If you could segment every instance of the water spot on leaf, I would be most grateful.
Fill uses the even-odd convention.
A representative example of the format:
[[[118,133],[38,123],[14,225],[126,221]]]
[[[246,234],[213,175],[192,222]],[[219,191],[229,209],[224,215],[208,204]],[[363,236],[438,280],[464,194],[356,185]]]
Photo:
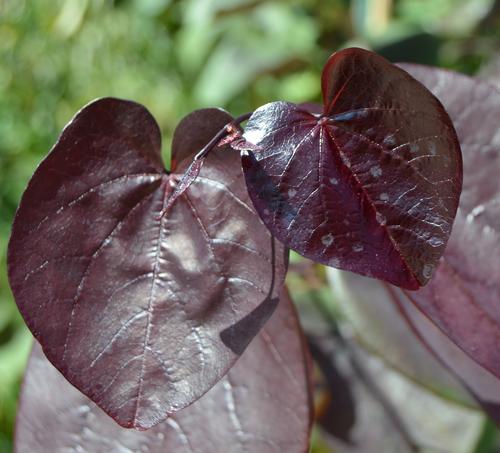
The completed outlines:
[[[423,275],[426,279],[429,279],[431,277],[434,270],[434,266],[433,265],[425,264],[422,271]]]
[[[443,241],[441,238],[434,236],[429,239],[429,242],[432,247],[438,247],[442,245],[443,245]]]
[[[358,242],[359,243],[355,243],[352,247],[352,250],[357,253],[361,252],[365,249],[364,248],[363,244]]]
[[[383,141],[383,144],[387,146],[393,146],[396,144],[396,140],[394,136],[395,135],[390,134],[386,136]]]
[[[334,241],[333,235],[330,232],[329,234],[322,236],[321,240],[323,244],[327,247],[331,245]]]
[[[419,143],[412,142],[410,145],[410,152],[415,153],[417,153],[418,152],[420,148],[418,144]]]
[[[375,165],[370,168],[370,174],[374,177],[378,177],[382,175],[382,170],[380,166],[379,165]]]

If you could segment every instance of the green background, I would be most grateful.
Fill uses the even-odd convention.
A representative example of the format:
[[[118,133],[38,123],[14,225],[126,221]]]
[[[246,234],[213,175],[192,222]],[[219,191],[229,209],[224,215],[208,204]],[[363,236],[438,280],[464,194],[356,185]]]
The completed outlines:
[[[10,451],[19,384],[30,346],[30,336],[15,307],[6,277],[6,249],[13,216],[23,190],[40,160],[46,155],[63,127],[82,106],[98,97],[113,96],[135,100],[146,105],[160,124],[163,134],[163,152],[168,162],[170,140],[175,126],[187,112],[205,106],[222,106],[235,115],[252,110],[265,103],[280,99],[298,102],[320,100],[319,78],[322,66],[330,53],[343,47],[357,45],[375,50],[393,61],[412,61],[450,68],[471,74],[480,72],[493,78],[500,73],[495,50],[499,48],[500,24],[500,3],[489,0],[301,0],[297,1],[227,0],[65,0],[0,0],[0,452]]]

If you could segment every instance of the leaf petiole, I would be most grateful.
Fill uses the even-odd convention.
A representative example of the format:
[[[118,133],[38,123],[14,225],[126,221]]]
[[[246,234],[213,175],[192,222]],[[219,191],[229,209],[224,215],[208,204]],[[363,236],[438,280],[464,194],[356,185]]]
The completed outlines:
[[[241,138],[241,131],[240,124],[249,119],[253,112],[249,112],[237,117],[223,127],[219,131],[195,156],[192,162],[184,173],[173,191],[166,189],[165,194],[166,203],[158,216],[158,220],[162,218],[174,204],[175,200],[187,190],[191,184],[195,181],[199,174],[205,158],[213,148],[227,144],[237,139]]]

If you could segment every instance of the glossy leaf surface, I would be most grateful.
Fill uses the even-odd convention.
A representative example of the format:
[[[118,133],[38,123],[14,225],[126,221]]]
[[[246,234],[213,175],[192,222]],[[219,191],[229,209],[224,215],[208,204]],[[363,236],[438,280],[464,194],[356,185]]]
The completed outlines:
[[[146,432],[126,430],[118,426],[87,398],[66,382],[44,356],[40,346],[35,345],[27,368],[17,420],[16,449],[18,453],[38,451],[61,452],[70,450],[100,452],[132,451],[193,453],[236,452],[244,451],[264,453],[279,452],[301,453],[308,452],[312,413],[307,350],[293,305],[284,292],[277,310],[237,363],[221,381],[197,402]]]
[[[415,289],[427,283],[446,245],[456,211],[461,187],[462,170],[459,144],[450,119],[437,99],[424,87],[405,72],[373,53],[359,49],[348,49],[332,55],[324,68],[322,82],[324,106],[322,115],[310,113],[307,108],[284,102],[271,103],[257,109],[247,124],[244,137],[260,150],[243,153],[243,163],[246,180],[253,203],[264,222],[276,237],[286,245],[312,260],[331,266],[378,278],[408,289]]]
[[[219,130],[233,120],[232,116],[224,110],[215,108],[208,108],[195,111],[188,115],[180,121],[175,130],[172,141],[171,170],[176,173],[184,171],[179,166],[187,159],[184,165],[192,160],[193,158]],[[227,154],[231,152],[229,148],[225,148]]]
[[[500,130],[498,126],[500,119],[500,92],[489,84],[456,73],[419,66],[405,65],[405,69],[428,86],[442,101],[454,122],[462,146],[464,162],[464,177],[463,190],[453,232],[444,256],[433,278],[427,287],[409,295],[415,304],[453,341],[472,358],[495,375],[500,378],[500,269]]]
[[[257,217],[247,196],[238,154],[228,148],[216,150],[205,162],[199,177],[176,201],[164,216],[160,214],[183,171],[189,165],[191,149],[173,149],[173,155],[186,157],[176,167],[176,173],[166,174],[160,155],[160,136],[157,124],[145,108],[135,103],[113,99],[101,99],[87,106],[72,120],[49,155],[38,168],[23,196],[14,224],[9,249],[9,279],[20,311],[48,358],[66,378],[123,426],[146,429],[199,398],[226,373],[275,309],[285,273],[286,262],[284,249],[277,245]],[[204,114],[208,123],[203,131],[205,143],[219,130],[219,122],[231,119],[225,112],[209,110],[195,113],[198,122]],[[186,128],[186,133],[199,136],[200,130]]]

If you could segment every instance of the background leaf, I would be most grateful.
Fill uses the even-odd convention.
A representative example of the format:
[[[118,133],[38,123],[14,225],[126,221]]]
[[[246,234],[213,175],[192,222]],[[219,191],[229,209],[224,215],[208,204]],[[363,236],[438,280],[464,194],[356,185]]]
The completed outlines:
[[[460,379],[496,424],[500,424],[500,383],[499,379],[477,363],[466,354],[420,311],[415,306],[402,291],[394,288],[390,290],[393,298],[393,302],[402,312],[407,322],[416,333],[420,340],[438,357],[440,361]]]
[[[433,278],[427,287],[417,292],[408,294],[414,303],[453,341],[477,362],[500,378],[500,352],[498,345],[500,334],[500,283],[498,268],[500,257],[500,181],[498,177],[500,169],[500,133],[498,127],[500,116],[500,91],[487,83],[452,72],[420,66],[402,65],[405,69],[428,86],[443,103],[451,116],[459,136],[464,158],[464,177],[463,190],[452,234],[445,253]]]
[[[382,358],[389,366],[417,383],[428,391],[467,406],[474,406],[473,401],[459,381],[448,371],[444,367],[410,330],[408,324],[397,305],[394,304],[389,288],[396,289],[379,281],[359,276],[355,274],[334,269],[328,269],[327,274],[336,305],[352,328],[357,342],[371,353]]]
[[[373,396],[378,396],[378,411],[385,420],[385,426],[372,426],[371,419],[360,414],[351,432],[353,444],[357,449],[340,449],[340,451],[367,451],[371,448],[386,451],[401,451],[397,448],[383,447],[386,435],[394,443],[394,431],[399,423],[417,449],[426,451],[473,452],[484,425],[485,417],[460,383],[426,347],[405,319],[391,295],[392,291],[404,294],[401,290],[385,283],[348,272],[328,269],[334,298],[332,302],[346,317],[340,325],[351,355],[356,359],[354,370],[361,369],[362,373],[352,373]],[[342,364],[339,348],[332,348],[331,358]],[[358,396],[357,407],[364,405],[369,408],[367,398]],[[377,442],[378,447],[369,447],[366,437],[372,431],[371,442]],[[407,300],[405,307],[411,306],[415,312],[419,311]],[[491,393],[492,387],[488,385],[488,390],[483,388],[484,393]],[[355,382],[353,389],[359,388],[360,382]],[[420,314],[431,325],[430,321]]]
[[[220,451],[231,453],[246,451],[266,453],[277,452],[304,453],[308,451],[313,408],[311,401],[307,349],[295,310],[285,290],[276,311],[236,364],[222,380],[196,403],[176,414],[147,432],[138,432],[120,428],[93,403],[69,384],[47,360],[38,344],[34,345],[23,386],[16,435],[16,452],[21,453],[35,451],[63,452],[70,448],[98,452],[123,451],[165,451],[210,453]]]

